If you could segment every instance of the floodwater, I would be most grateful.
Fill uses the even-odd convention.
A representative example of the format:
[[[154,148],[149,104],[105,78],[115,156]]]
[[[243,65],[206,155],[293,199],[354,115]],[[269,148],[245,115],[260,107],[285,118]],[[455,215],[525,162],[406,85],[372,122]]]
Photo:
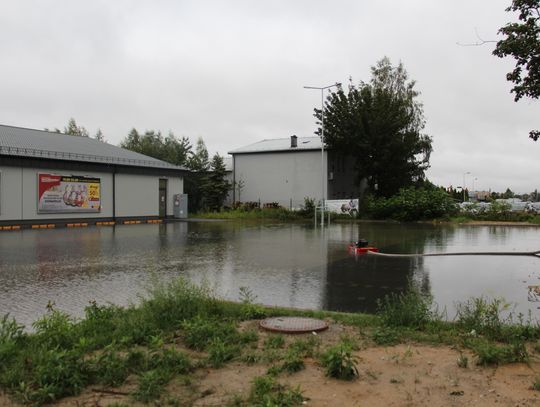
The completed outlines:
[[[333,224],[323,229],[301,224],[244,224],[236,222],[209,221],[74,229],[28,230],[0,233],[0,316],[8,313],[28,327],[45,312],[48,303],[53,301],[58,309],[79,317],[90,301],[123,305],[137,302],[153,278],[166,281],[178,276],[184,276],[195,282],[207,281],[221,297],[238,301],[241,287],[247,287],[255,301],[263,304],[318,309],[373,312],[379,299],[390,293],[406,290],[409,282],[432,295],[440,310],[446,309],[448,318],[454,318],[456,303],[480,296],[503,298],[514,305],[516,312],[529,313],[540,320],[540,299],[528,286],[540,285],[540,258],[529,257],[473,256],[454,256],[407,258],[385,258],[373,256],[355,256],[348,253],[346,244],[363,236],[386,253],[420,253],[474,251],[534,251],[540,249],[540,228],[497,226],[443,226],[424,224],[371,223],[349,224]]]

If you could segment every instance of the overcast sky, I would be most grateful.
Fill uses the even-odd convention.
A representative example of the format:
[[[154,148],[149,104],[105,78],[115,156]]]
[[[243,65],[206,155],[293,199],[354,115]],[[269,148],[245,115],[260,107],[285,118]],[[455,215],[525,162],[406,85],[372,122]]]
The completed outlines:
[[[477,41],[475,30],[486,40],[497,40],[497,29],[516,17],[504,11],[511,0],[398,0],[381,2],[357,0],[257,0],[171,1],[101,0],[85,1],[5,0],[0,3],[0,123],[38,129],[64,127],[71,116],[93,134],[100,127],[109,143],[118,144],[134,126],[139,130],[153,129],[188,137],[194,142],[201,135],[211,153],[228,151],[264,139],[312,135],[316,128],[312,108],[320,106],[320,92],[302,86],[324,86],[339,82],[370,80],[370,67],[385,55],[394,63],[402,61],[421,94],[427,120],[426,133],[433,137],[433,151],[428,178],[437,184],[458,186],[465,182],[469,188],[503,190],[509,187],[517,193],[540,189],[540,143],[528,139],[528,130],[540,127],[538,101],[523,100],[515,104],[505,75],[513,66],[513,60],[492,57],[493,43],[474,48],[456,45]]]

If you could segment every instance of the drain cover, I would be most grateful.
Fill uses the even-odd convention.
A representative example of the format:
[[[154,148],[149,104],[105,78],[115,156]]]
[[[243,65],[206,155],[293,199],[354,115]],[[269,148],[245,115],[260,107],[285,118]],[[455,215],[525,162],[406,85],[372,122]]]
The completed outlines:
[[[328,328],[328,324],[322,320],[312,318],[300,317],[275,317],[273,318],[268,318],[260,322],[260,327],[270,331],[288,333],[303,333],[323,331]]]

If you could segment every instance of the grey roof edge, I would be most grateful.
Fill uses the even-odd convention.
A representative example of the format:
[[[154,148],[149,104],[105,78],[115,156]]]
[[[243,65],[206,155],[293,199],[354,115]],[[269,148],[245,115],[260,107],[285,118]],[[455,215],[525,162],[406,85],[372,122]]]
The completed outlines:
[[[244,154],[254,154],[277,153],[299,153],[306,152],[319,151],[320,153],[321,147],[315,148],[307,148],[297,149],[293,148],[285,149],[275,149],[263,150],[241,151],[230,151],[227,153],[231,155]],[[328,151],[327,146],[323,150]]]
[[[27,147],[8,146],[0,145],[0,155],[4,155],[58,160],[77,161],[82,161],[99,164],[112,164],[125,166],[157,168],[187,172],[191,172],[188,168],[172,164],[162,160],[129,150],[123,148],[112,144],[105,143],[109,149],[120,149],[142,158],[128,158],[109,155],[103,155],[80,153],[66,152]],[[76,137],[62,133],[46,130],[41,130],[25,127],[1,124],[0,127],[16,129],[32,132],[39,132],[46,133],[57,136]],[[88,136],[88,141],[99,143],[101,142]]]
[[[287,152],[296,152],[321,150],[321,145],[307,146],[303,145],[302,140],[320,140],[319,136],[312,136],[308,137],[298,137],[298,142],[297,147],[291,147],[289,143],[291,138],[264,139],[243,147],[228,151],[228,154],[232,155],[239,154],[253,154],[264,153]],[[274,142],[281,142],[286,143],[285,146],[275,146],[268,148],[261,148],[259,147],[265,143],[271,143]],[[328,149],[325,145],[324,150]]]

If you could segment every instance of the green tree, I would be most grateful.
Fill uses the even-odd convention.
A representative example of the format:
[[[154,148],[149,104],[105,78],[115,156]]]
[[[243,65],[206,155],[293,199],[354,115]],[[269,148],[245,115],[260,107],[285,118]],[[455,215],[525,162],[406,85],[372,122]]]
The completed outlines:
[[[199,137],[196,143],[195,150],[192,156],[191,156],[188,164],[190,169],[194,171],[204,172],[209,170],[210,167],[209,156],[206,146],[202,137]]]
[[[324,105],[325,144],[336,153],[354,157],[357,182],[366,177],[370,188],[376,195],[388,197],[397,193],[400,188],[406,187],[424,179],[424,172],[429,166],[429,159],[432,149],[430,137],[422,133],[425,123],[422,104],[417,100],[420,93],[414,89],[415,82],[410,80],[402,63],[393,67],[389,59],[384,57],[372,69],[371,82],[355,85],[350,81],[347,91],[340,87],[335,91],[330,92]],[[321,124],[321,110],[315,109],[315,116]],[[322,133],[320,128],[317,133]]]
[[[186,166],[193,172],[185,179],[185,190],[189,197],[190,207],[194,213],[198,211],[203,207],[203,198],[205,193],[204,188],[207,181],[208,172],[210,169],[209,154],[203,139],[199,137],[195,146],[195,150],[191,155]]]
[[[82,126],[78,126],[74,118],[70,118],[66,127],[64,127],[64,134],[76,136],[87,137],[89,137],[89,133],[86,128]]]
[[[507,80],[514,84],[511,92],[515,94],[515,102],[524,97],[538,99],[540,95],[540,0],[513,0],[511,5],[505,10],[509,12],[517,12],[519,21],[510,23],[499,29],[499,33],[506,37],[497,43],[493,54],[501,58],[508,56],[514,57],[516,61],[514,69],[507,74]],[[540,135],[540,130],[531,130],[528,136],[537,142]]]
[[[188,166],[190,160],[191,150],[191,145],[189,140],[186,136],[180,139],[176,138],[172,132],[169,132],[168,136],[164,138],[159,131],[147,131],[141,135],[134,127],[125,139],[121,141],[120,146],[127,149],[159,159],[180,166]]]
[[[509,198],[514,198],[515,195],[513,191],[509,188],[507,188],[505,192],[502,194],[502,198],[508,199]]]
[[[213,157],[210,163],[210,170],[206,177],[205,183],[203,188],[205,204],[210,211],[219,211],[222,207],[225,199],[231,188],[231,184],[225,179],[226,175],[226,168],[223,159],[217,152]]]

